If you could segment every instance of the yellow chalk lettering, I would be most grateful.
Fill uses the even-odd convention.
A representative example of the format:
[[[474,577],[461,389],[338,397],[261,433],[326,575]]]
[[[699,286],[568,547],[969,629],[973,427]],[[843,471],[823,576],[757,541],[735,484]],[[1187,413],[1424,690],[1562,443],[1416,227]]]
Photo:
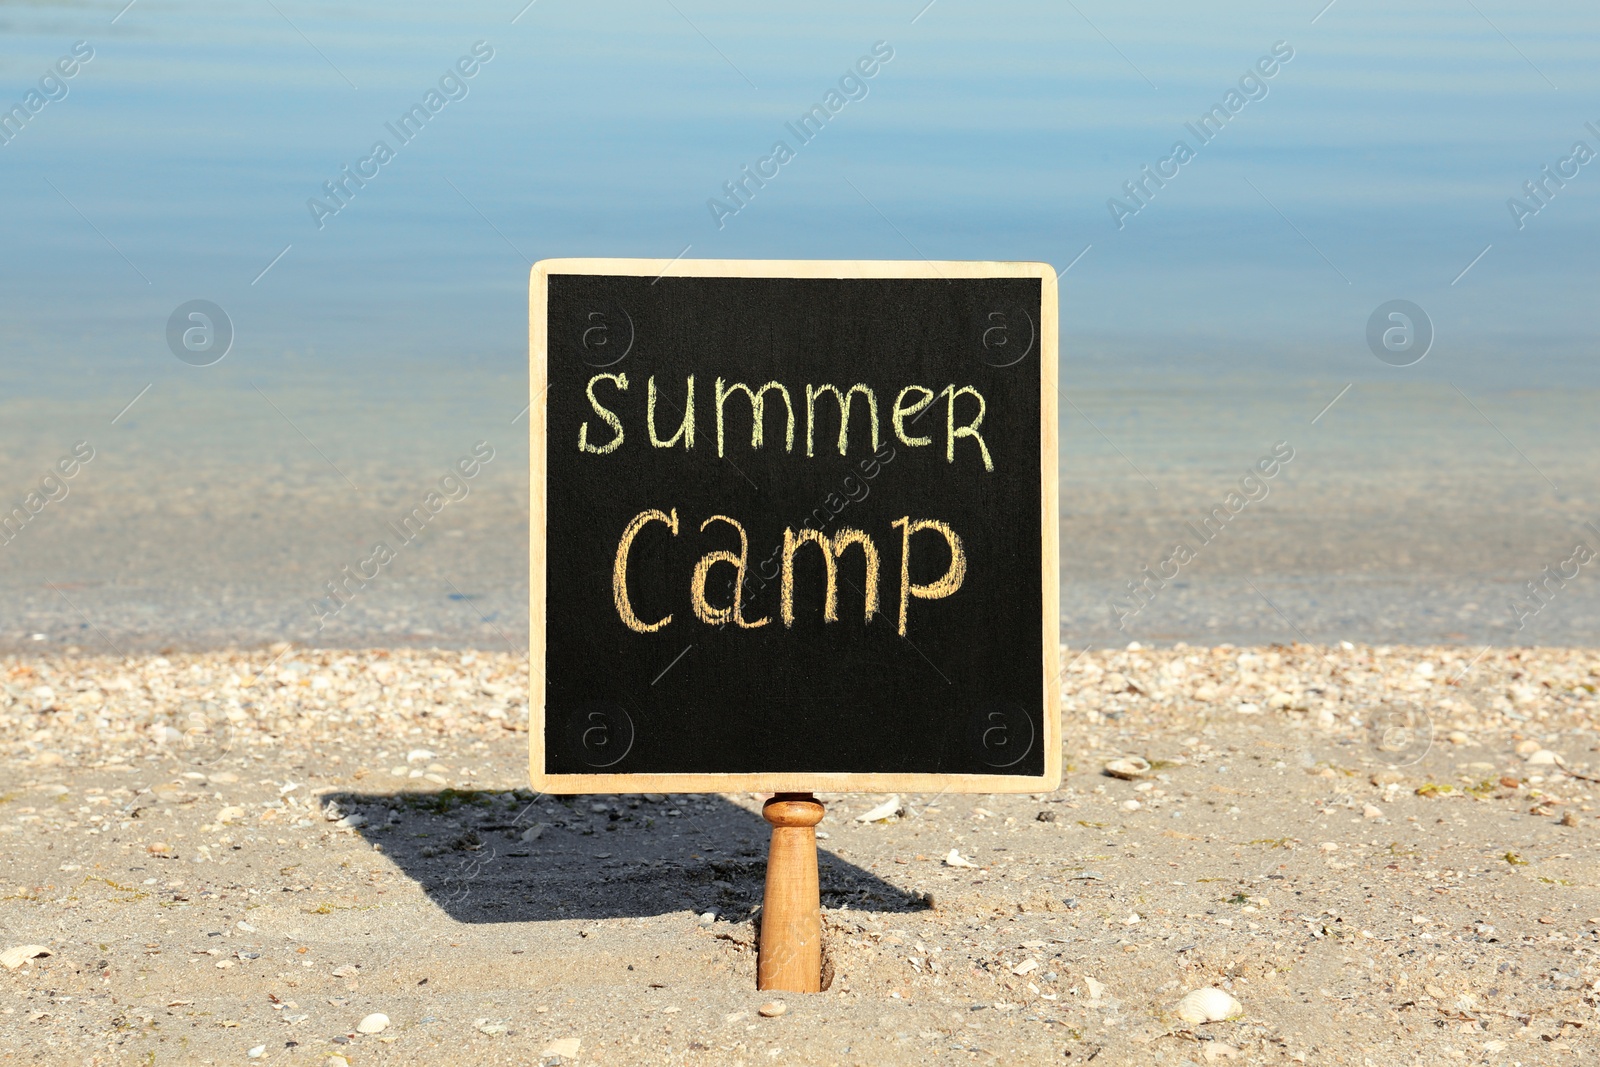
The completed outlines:
[[[843,393],[835,385],[806,386],[807,440],[806,456],[811,457],[814,453],[815,400],[825,393],[832,393],[840,408],[840,426],[838,438],[838,451],[841,456],[846,455],[848,426],[853,399],[858,392],[865,396],[869,409],[872,450],[877,450],[879,443],[878,412],[875,395],[868,386],[857,383]]]
[[[721,515],[715,515],[705,520],[700,528],[702,532],[713,522],[721,521],[732,525],[739,534],[741,548],[738,554],[726,551],[715,551],[707,554],[696,564],[691,585],[691,595],[696,615],[704,622],[717,626],[732,620],[739,628],[754,629],[770,623],[769,617],[747,622],[742,616],[742,595],[744,588],[748,554],[748,538],[742,525],[734,519]],[[718,563],[732,564],[736,569],[732,606],[720,609],[710,604],[706,596],[706,582],[711,567]]]
[[[606,454],[614,451],[623,444],[624,436],[622,424],[617,415],[602,405],[597,399],[594,391],[596,383],[604,379],[612,381],[619,391],[627,391],[628,382],[625,374],[602,373],[591,377],[586,388],[586,394],[595,412],[615,433],[614,439],[606,444],[599,446],[591,446],[588,442],[588,424],[587,420],[580,425],[578,444],[580,451],[596,454]]]
[[[637,633],[648,633],[658,631],[670,623],[673,617],[670,613],[656,623],[646,623],[639,619],[632,608],[627,588],[627,572],[628,560],[633,541],[644,526],[654,520],[667,524],[673,536],[678,535],[678,520],[675,509],[668,513],[655,509],[646,509],[635,516],[625,529],[619,542],[613,569],[613,591],[615,604],[620,618],[626,626]]]
[[[686,399],[684,407],[684,415],[677,432],[672,438],[664,441],[658,438],[655,424],[656,390],[653,374],[647,381],[647,429],[652,446],[659,448],[669,448],[675,446],[681,438],[686,450],[693,449],[695,434],[694,389],[694,375],[688,375],[686,383]]]
[[[932,440],[931,436],[916,437],[908,435],[905,428],[905,417],[915,416],[931,404],[936,395],[932,389],[919,385],[911,385],[902,389],[896,398],[892,414],[892,423],[895,434],[902,443],[912,447],[929,445]],[[923,394],[923,398],[910,407],[904,407],[902,403],[907,394],[915,391]]]
[[[836,561],[851,544],[861,545],[865,565],[864,618],[869,624],[878,609],[879,556],[875,545],[867,534],[854,528],[841,528],[831,537],[813,528],[802,529],[798,534],[791,528],[786,528],[782,552],[781,613],[785,627],[792,627],[794,622],[794,558],[798,548],[808,542],[815,542],[820,548],[825,570],[824,621],[829,622],[837,621]]]
[[[952,383],[938,394],[948,397],[947,412],[947,462],[954,463],[955,439],[962,437],[972,437],[977,443],[982,454],[985,470],[992,472],[994,467],[990,454],[978,430],[986,413],[986,404],[981,394],[972,386],[964,386],[957,390]],[[968,425],[958,427],[955,423],[954,409],[956,398],[964,394],[970,395],[978,401],[979,407],[977,415]]]
[[[724,457],[724,402],[730,396],[741,390],[750,399],[753,419],[751,438],[751,449],[759,449],[763,443],[764,427],[764,396],[770,390],[776,390],[782,397],[785,404],[787,416],[786,437],[786,452],[792,452],[794,443],[795,413],[789,391],[780,383],[772,380],[753,391],[746,384],[735,382],[725,387],[723,379],[719,377],[715,383],[715,396],[717,415],[718,457]]]
[[[899,622],[898,632],[903,637],[907,631],[908,602],[911,597],[922,599],[938,599],[950,596],[960,588],[966,572],[966,562],[961,540],[949,525],[936,520],[910,520],[908,515],[890,524],[903,529]],[[946,574],[934,582],[924,585],[911,583],[909,559],[912,534],[923,530],[936,530],[946,539],[951,555],[951,562]]]

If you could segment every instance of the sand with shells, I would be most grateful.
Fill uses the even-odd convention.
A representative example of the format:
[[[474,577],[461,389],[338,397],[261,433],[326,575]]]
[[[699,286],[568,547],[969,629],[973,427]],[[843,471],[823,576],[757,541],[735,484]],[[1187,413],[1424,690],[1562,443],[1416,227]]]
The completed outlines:
[[[527,661],[507,653],[272,650],[131,658],[9,658],[0,669],[0,947],[49,952],[0,970],[0,1062],[107,1063],[636,1063],[1590,1063],[1600,1050],[1600,868],[1595,700],[1600,654],[1586,650],[1300,647],[1063,651],[1065,782],[1049,796],[907,796],[880,822],[856,821],[886,797],[827,794],[822,880],[832,986],[822,995],[786,995],[783,1015],[761,1016],[752,947],[767,836],[756,795],[538,797],[525,788]],[[1187,1022],[1179,1003],[1203,988],[1235,997],[1243,1013],[1219,1022]],[[1133,765],[1133,779],[1102,773],[1117,758]],[[375,1033],[357,1029],[374,1012],[391,1020]]]

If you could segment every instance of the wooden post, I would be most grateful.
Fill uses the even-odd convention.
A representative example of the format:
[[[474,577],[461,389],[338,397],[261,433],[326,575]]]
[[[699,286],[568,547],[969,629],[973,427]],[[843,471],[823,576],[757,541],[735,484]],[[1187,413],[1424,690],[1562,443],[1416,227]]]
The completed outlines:
[[[758,953],[758,989],[797,992],[820,992],[821,986],[822,947],[819,884],[815,828],[824,816],[824,806],[811,793],[779,793],[764,803],[763,817],[773,825],[765,885]]]

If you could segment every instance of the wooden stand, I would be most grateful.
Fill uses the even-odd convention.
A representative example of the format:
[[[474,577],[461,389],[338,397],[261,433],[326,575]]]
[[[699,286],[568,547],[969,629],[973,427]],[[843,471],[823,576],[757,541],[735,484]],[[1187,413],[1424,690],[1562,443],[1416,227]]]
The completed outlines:
[[[809,793],[778,793],[764,804],[763,817],[773,825],[765,885],[758,953],[758,989],[797,992],[821,992],[822,949],[819,884],[815,828],[824,816],[824,805]]]

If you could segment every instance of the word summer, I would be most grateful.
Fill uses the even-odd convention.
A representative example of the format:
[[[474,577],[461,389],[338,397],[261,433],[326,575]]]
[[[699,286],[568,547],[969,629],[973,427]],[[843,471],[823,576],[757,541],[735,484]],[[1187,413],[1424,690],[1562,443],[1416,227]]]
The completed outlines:
[[[771,381],[754,388],[742,382],[729,382],[717,377],[711,395],[714,412],[717,457],[725,457],[729,430],[729,401],[739,394],[750,419],[750,449],[759,450],[766,444],[766,411],[769,392],[783,403],[785,452],[793,453],[796,442],[797,402],[803,398],[805,422],[805,456],[814,457],[819,441],[826,450],[828,439],[818,433],[829,397],[838,414],[836,446],[839,456],[848,455],[850,418],[859,397],[873,452],[878,450],[881,435],[879,399],[873,389],[859,382],[844,389],[832,384],[806,385],[794,394],[780,382]],[[944,447],[946,462],[955,463],[958,440],[970,439],[973,445],[961,451],[980,459],[986,472],[994,471],[994,461],[979,430],[988,409],[982,394],[972,386],[951,384],[938,391],[916,383],[900,389],[888,411],[888,420],[896,438],[907,447],[925,447],[934,444],[934,434],[916,435],[908,428],[940,397],[945,400]],[[646,382],[644,422],[651,447],[694,449],[697,435],[695,376],[687,376],[682,404],[666,392],[658,393],[654,375]],[[585,390],[590,406],[611,434],[610,440],[595,441],[605,429],[593,434],[588,419],[579,426],[577,443],[579,451],[603,456],[618,451],[627,439],[622,419],[607,404],[622,406],[612,394],[628,392],[631,383],[625,373],[601,373],[591,377]],[[679,424],[671,437],[663,438],[658,428],[658,401],[670,408]],[[604,402],[595,390],[604,382],[607,395]]]
[[[959,590],[966,575],[966,557],[961,538],[943,521],[903,517],[889,524],[901,530],[898,635],[906,636],[910,600],[947,598]],[[864,620],[869,626],[878,612],[880,553],[872,537],[857,528],[841,527],[831,536],[810,528],[785,528],[781,556],[780,615],[786,629],[795,624],[795,560],[803,546],[815,543],[824,572],[822,615],[825,624],[838,621],[837,564],[848,549],[859,546],[865,569],[863,596]],[[748,535],[740,522],[725,515],[713,515],[699,525],[702,535],[714,524],[724,524],[737,534],[739,552],[721,549],[705,553],[694,567],[689,584],[689,600],[696,618],[710,626],[732,624],[742,629],[757,629],[772,623],[772,618],[746,619],[743,598],[748,561]],[[629,593],[628,566],[633,545],[648,527],[660,523],[674,539],[681,533],[677,510],[645,509],[634,516],[622,533],[614,559],[612,589],[618,617],[630,629],[642,634],[662,630],[675,620],[672,612],[647,623],[637,614]],[[913,535],[926,531],[942,536],[950,559],[946,572],[936,581],[921,584],[910,581]],[[712,605],[706,589],[713,568],[719,565],[734,567],[731,604]]]

